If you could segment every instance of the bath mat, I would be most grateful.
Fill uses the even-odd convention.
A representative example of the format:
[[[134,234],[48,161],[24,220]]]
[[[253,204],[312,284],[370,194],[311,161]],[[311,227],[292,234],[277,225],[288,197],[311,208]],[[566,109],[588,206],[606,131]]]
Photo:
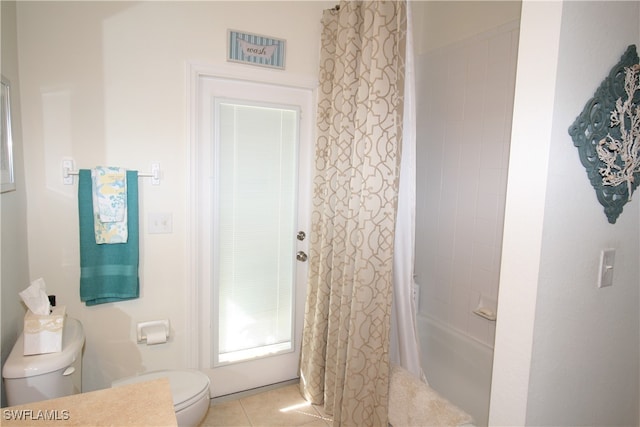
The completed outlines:
[[[405,369],[398,366],[393,366],[391,371],[389,397],[389,423],[394,427],[403,427],[454,426],[473,425],[472,417],[452,403],[441,396],[429,386],[413,376]]]

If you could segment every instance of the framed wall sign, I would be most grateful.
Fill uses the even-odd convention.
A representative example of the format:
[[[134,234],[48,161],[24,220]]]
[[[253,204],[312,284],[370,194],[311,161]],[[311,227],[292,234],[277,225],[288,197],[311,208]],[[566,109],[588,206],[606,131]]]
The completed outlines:
[[[10,90],[10,82],[3,75],[0,80],[1,84],[0,95],[0,192],[5,192],[15,190],[14,168],[13,161],[13,145],[12,134],[11,113]]]
[[[228,61],[281,69],[285,69],[285,61],[286,41],[281,39],[274,38],[232,30],[228,30]]]

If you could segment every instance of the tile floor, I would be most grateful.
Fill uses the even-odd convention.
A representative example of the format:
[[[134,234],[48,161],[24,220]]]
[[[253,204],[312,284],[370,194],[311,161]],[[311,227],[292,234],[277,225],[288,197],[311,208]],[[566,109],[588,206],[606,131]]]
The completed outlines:
[[[256,394],[231,400],[213,401],[205,419],[200,427],[242,427],[259,426],[263,427],[274,426],[282,427],[286,426],[327,427],[331,425],[331,420],[323,411],[321,407],[311,405],[302,398],[300,394],[298,384],[290,384]]]

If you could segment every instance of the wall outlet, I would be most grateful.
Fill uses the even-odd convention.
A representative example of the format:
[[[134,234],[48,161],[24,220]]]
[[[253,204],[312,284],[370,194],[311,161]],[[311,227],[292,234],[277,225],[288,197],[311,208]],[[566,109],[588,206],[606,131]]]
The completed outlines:
[[[148,220],[147,229],[149,234],[163,234],[172,233],[172,213],[148,213]]]

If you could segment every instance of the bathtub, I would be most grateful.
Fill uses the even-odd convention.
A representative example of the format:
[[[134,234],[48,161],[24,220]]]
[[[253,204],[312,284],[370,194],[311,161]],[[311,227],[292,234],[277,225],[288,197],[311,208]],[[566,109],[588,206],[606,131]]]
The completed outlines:
[[[421,365],[431,387],[443,396],[464,410],[473,417],[477,426],[487,426],[488,418],[493,356],[492,348],[473,339],[423,314],[419,314],[416,319],[420,349]]]

